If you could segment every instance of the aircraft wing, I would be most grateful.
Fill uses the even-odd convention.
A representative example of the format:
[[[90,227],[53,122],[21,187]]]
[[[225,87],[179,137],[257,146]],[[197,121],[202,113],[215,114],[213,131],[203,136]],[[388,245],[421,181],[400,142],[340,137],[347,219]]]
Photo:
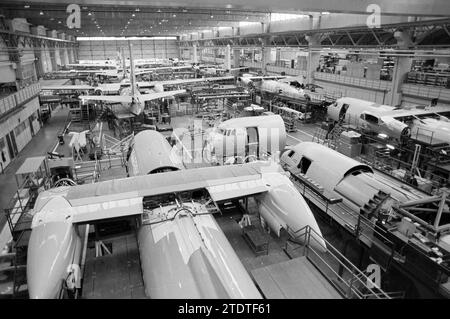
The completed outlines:
[[[97,88],[92,86],[86,85],[50,85],[48,86],[42,86],[41,89],[44,90],[93,90]]]
[[[253,81],[272,80],[274,80],[286,78],[286,76],[252,76],[250,77],[242,77],[248,79],[249,79]]]
[[[167,66],[165,67],[157,67],[153,68],[143,69],[139,71],[136,70],[135,73],[137,75],[149,73],[152,73],[156,71],[167,70],[174,70],[189,69],[193,67],[189,66],[181,66],[175,67],[171,66]]]
[[[157,81],[138,81],[136,82],[138,87],[141,88],[150,88],[156,86],[154,85],[158,83]]]
[[[144,74],[153,73],[154,71],[154,69],[149,70],[145,69],[146,70],[135,71],[135,73],[134,71],[135,75],[139,75]]]
[[[104,91],[119,91],[120,89],[120,83],[103,83],[105,84],[101,84],[97,87],[95,88]]]
[[[187,91],[185,90],[175,90],[173,91],[166,91],[162,92],[145,94],[141,94],[139,98],[142,102],[147,101],[149,101],[166,97],[170,97],[175,95],[184,93]]]
[[[107,96],[109,95],[80,95],[79,98],[83,101],[89,100],[102,101],[108,102],[123,103],[130,103],[132,102],[132,98],[131,96],[113,95]]]
[[[246,164],[215,167],[210,167],[139,176],[128,178],[112,180],[91,184],[87,184],[69,187],[61,192],[44,191],[39,196],[35,209],[39,213],[45,210],[46,203],[54,197],[63,197],[70,203],[74,223],[88,223],[95,220],[143,214],[143,197],[154,196],[206,188],[215,202],[267,192],[268,188],[262,178],[262,172],[280,172],[281,168],[277,166],[270,166],[266,163],[257,162]]]
[[[205,79],[199,78],[195,79],[179,79],[162,81],[150,82],[148,82],[149,84],[154,83],[154,84],[169,85],[183,84],[199,82],[205,81]]]
[[[225,76],[223,77],[207,77],[203,78],[187,79],[179,79],[162,81],[146,82],[138,82],[138,86],[146,87],[150,87],[156,85],[154,84],[168,85],[187,84],[191,83],[204,82],[211,82],[225,80],[233,80],[235,76]]]

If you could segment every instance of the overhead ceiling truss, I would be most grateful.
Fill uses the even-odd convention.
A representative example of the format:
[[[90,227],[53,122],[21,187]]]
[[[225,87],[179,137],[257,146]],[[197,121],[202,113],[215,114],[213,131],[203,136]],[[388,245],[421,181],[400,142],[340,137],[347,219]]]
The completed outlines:
[[[20,62],[20,51],[32,51],[40,50],[44,48],[49,48],[50,50],[58,48],[70,48],[79,46],[77,42],[47,37],[40,36],[24,33],[11,32],[7,30],[0,30],[0,37],[5,44],[4,48],[0,49],[0,51],[7,51],[10,56],[10,60],[14,62]]]
[[[412,47],[450,47],[450,19],[438,19],[440,20],[404,23],[385,25],[380,28],[356,27],[352,27],[336,29],[325,29],[254,34],[189,40],[179,40],[180,47],[189,47],[195,44],[198,46],[225,46],[228,44],[238,47],[259,47],[263,44],[267,47],[308,47],[307,36],[313,35],[318,39],[319,47],[336,47],[334,48],[358,47],[398,48],[397,40],[394,35],[397,31],[407,32],[411,35]]]

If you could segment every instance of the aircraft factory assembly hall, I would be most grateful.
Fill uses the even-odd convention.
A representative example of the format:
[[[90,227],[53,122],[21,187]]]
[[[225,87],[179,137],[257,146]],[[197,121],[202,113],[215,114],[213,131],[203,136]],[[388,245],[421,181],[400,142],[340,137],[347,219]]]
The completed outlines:
[[[0,3],[0,299],[146,299],[152,312],[162,307],[165,315],[215,317],[219,314],[272,315],[280,317],[279,309],[289,309],[286,299],[443,299],[450,298],[450,3],[446,0],[376,1],[329,0],[220,2],[216,0],[150,1],[86,0],[79,3],[49,0],[10,0]],[[175,300],[166,305],[161,299]]]

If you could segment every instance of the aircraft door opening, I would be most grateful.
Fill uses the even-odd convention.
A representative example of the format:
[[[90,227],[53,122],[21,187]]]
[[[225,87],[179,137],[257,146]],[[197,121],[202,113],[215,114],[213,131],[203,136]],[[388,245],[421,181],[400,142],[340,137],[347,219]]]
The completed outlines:
[[[345,119],[346,113],[349,107],[349,105],[347,104],[343,104],[343,105],[339,113],[339,122],[342,123]]]
[[[247,158],[251,156],[256,156],[254,157],[259,158],[259,135],[258,128],[256,127],[248,127],[246,130],[247,135],[246,144],[246,150],[245,155]]]
[[[11,161],[18,153],[18,151],[14,133],[12,130],[9,134],[6,134],[8,149]]]

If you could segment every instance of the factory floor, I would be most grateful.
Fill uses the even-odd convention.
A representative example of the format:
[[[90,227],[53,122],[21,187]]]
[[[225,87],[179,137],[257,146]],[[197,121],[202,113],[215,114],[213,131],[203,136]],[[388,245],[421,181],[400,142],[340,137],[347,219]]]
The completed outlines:
[[[253,250],[243,236],[243,230],[238,222],[242,217],[241,211],[233,209],[224,211],[220,214],[216,214],[214,217],[242,263],[260,289],[265,298],[286,299],[308,299],[313,298],[338,299],[342,297],[327,279],[337,281],[331,269],[321,269],[325,273],[321,273],[303,254],[304,250],[290,251],[290,256],[285,252],[286,241],[283,235],[279,238],[276,234],[264,232],[259,219],[255,201],[250,198],[248,204],[248,211],[252,225],[256,227],[268,243],[267,252],[258,253]],[[328,259],[325,254],[321,254],[322,258],[333,264],[333,269],[339,269],[336,261]]]
[[[28,157],[41,156],[47,155],[47,152],[52,150],[57,141],[57,135],[63,128],[69,112],[68,108],[63,108],[57,110],[47,122],[24,148],[19,153],[13,161],[8,165],[3,174],[0,174],[0,206],[1,210],[0,219],[0,229],[3,229],[6,222],[6,219],[3,213],[3,209],[7,206],[12,197],[17,190],[17,187],[15,177],[15,173],[18,169]]]
[[[146,298],[145,294],[144,283],[142,277],[139,259],[139,250],[136,235],[133,233],[116,237],[107,241],[111,244],[112,254],[99,257],[95,257],[95,247],[88,248],[83,283],[83,288],[82,299],[139,299]]]

